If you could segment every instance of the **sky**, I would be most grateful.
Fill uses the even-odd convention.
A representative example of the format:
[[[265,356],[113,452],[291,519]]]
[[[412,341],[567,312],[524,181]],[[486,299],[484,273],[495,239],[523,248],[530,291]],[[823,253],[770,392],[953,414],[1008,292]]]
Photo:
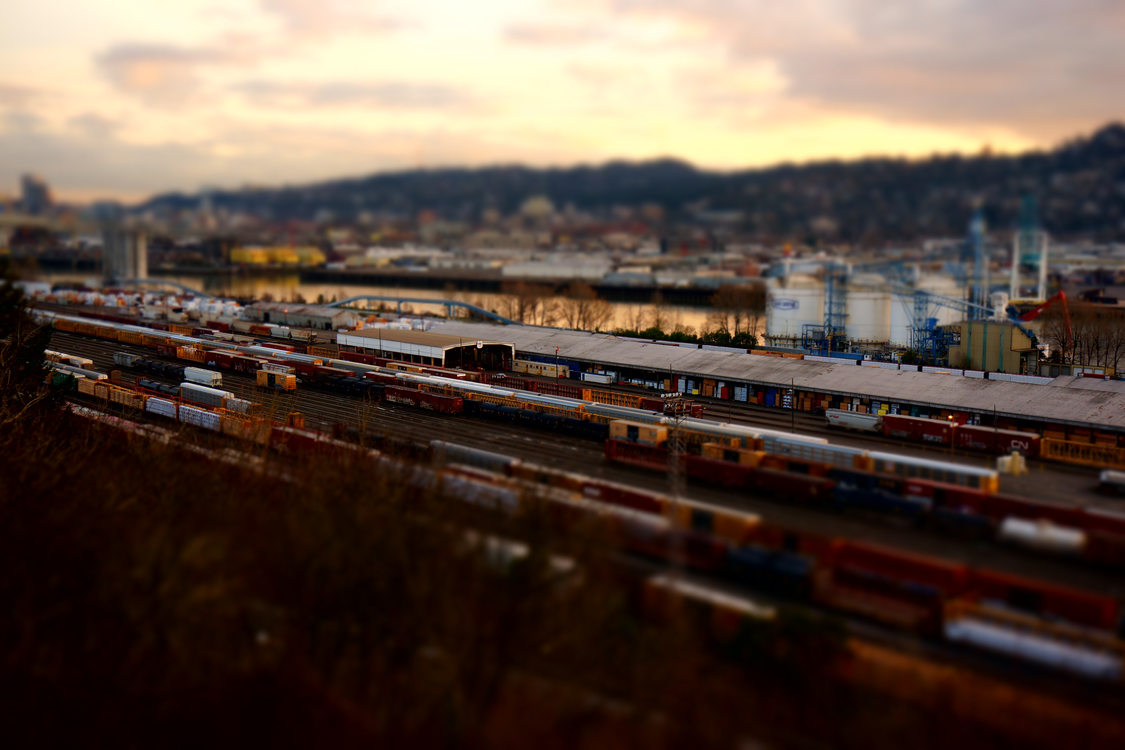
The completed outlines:
[[[399,169],[519,163],[542,166],[677,157],[706,168],[728,169],[870,155],[921,157],[940,152],[1018,151],[1051,145],[1125,117],[1125,3],[1120,0],[787,0],[511,0],[390,2],[386,0],[111,0],[5,0],[0,35],[0,193],[16,194],[21,173],[39,173],[63,200],[138,199],[160,191],[290,184]]]

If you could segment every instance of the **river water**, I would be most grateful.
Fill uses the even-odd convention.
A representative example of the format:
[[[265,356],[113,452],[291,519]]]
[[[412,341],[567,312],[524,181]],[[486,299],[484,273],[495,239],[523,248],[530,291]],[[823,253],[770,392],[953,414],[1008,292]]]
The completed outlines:
[[[473,304],[508,317],[517,318],[515,296],[510,294],[436,290],[405,287],[302,283],[297,273],[264,276],[218,275],[164,275],[150,274],[149,278],[174,282],[218,296],[269,298],[280,301],[294,301],[300,299],[310,303],[337,300],[363,294],[430,299],[452,299]],[[704,307],[608,302],[608,317],[600,329],[641,329],[656,325],[666,331],[689,330],[696,333],[715,327],[707,322],[713,310]],[[550,298],[524,322],[565,326],[567,301],[562,298]],[[54,283],[82,283],[94,288],[100,286],[100,279],[88,272],[49,271],[38,274],[38,280]],[[403,311],[444,315],[447,311],[439,304],[404,303]],[[373,309],[379,303],[371,302]]]

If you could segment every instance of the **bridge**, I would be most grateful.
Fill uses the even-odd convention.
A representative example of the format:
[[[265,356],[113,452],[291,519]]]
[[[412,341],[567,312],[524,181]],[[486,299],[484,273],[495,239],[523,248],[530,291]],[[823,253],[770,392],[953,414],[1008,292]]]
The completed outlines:
[[[167,286],[174,287],[182,291],[196,296],[213,298],[213,295],[173,281],[156,278],[131,278],[127,279],[118,279],[114,282],[124,286],[128,285],[137,286]]]
[[[504,317],[473,304],[456,300],[406,297],[364,294],[350,297],[333,303],[329,303],[328,307],[346,307],[352,303],[362,301],[396,302],[397,306],[396,311],[401,315],[403,303],[428,304],[441,306],[446,308],[448,317],[453,318],[453,308],[461,308],[474,315],[500,323],[508,325],[523,325],[519,322]]]

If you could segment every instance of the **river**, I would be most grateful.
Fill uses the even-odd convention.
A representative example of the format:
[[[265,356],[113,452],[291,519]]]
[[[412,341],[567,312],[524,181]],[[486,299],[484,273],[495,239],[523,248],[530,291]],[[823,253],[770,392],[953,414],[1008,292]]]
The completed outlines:
[[[510,294],[461,291],[449,291],[403,287],[302,283],[297,273],[280,273],[264,276],[222,275],[165,275],[151,274],[149,278],[174,282],[218,296],[262,299],[267,297],[279,301],[332,301],[364,294],[431,299],[449,298],[474,304],[504,316],[516,318],[516,296]],[[608,316],[601,329],[640,329],[656,325],[667,331],[679,329],[697,332],[715,327],[708,324],[708,318],[713,312],[710,308],[613,302],[606,302]],[[549,298],[524,322],[563,326],[567,324],[566,315],[567,301],[559,297]],[[83,272],[49,271],[39,273],[36,279],[52,283],[81,283],[91,287],[101,286],[95,274]],[[415,303],[402,305],[405,312],[445,314],[445,308],[438,304],[432,305]]]

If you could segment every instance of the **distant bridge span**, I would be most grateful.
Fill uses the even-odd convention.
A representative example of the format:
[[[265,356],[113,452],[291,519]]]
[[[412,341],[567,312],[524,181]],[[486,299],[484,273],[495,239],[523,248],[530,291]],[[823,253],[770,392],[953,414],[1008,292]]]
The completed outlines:
[[[453,308],[462,308],[471,313],[497,322],[509,325],[523,325],[519,322],[504,317],[473,304],[455,300],[390,296],[365,294],[354,296],[329,304],[330,307],[345,307],[354,302],[361,301],[368,301],[395,302],[397,306],[397,313],[402,314],[402,303],[428,304],[439,305],[446,308],[448,316],[453,318]]]
[[[156,278],[146,278],[142,279],[119,279],[114,282],[124,285],[145,286],[169,286],[174,287],[184,292],[203,297],[214,298],[214,295],[193,288],[173,281]]]

